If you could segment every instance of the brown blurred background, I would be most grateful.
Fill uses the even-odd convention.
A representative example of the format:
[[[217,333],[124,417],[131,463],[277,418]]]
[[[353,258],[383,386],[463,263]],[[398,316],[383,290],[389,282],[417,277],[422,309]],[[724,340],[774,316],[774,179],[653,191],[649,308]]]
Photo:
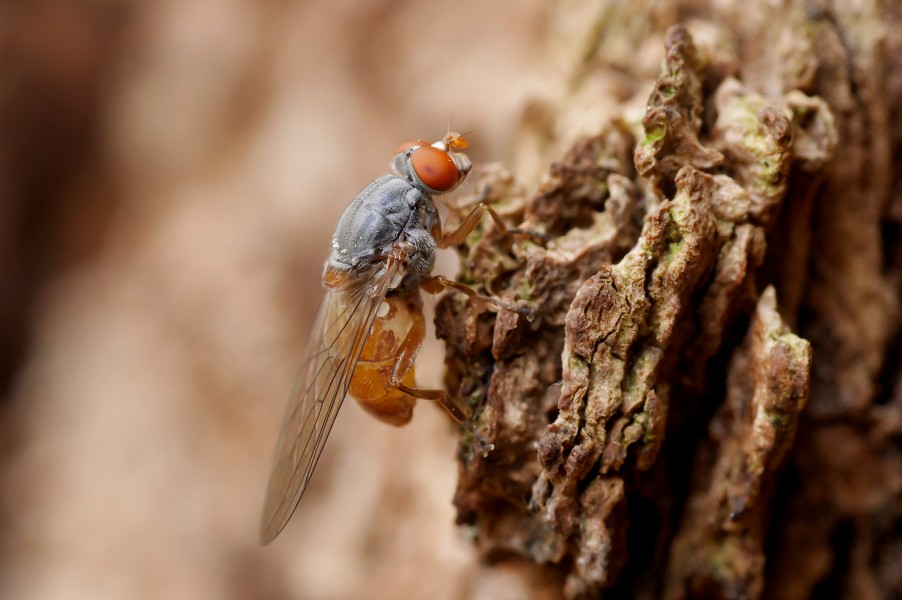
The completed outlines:
[[[543,0],[487,5],[476,0],[265,2],[233,0],[139,2],[35,0],[0,6],[0,433],[0,597],[20,599],[219,598],[520,598],[531,583],[513,567],[490,570],[481,567],[454,518],[451,500],[456,473],[453,430],[438,408],[420,405],[412,426],[396,431],[367,417],[353,402],[346,405],[299,512],[280,538],[265,550],[257,545],[257,521],[270,455],[309,320],[320,294],[319,277],[333,227],[342,209],[361,187],[385,171],[392,150],[406,138],[439,138],[453,113],[457,129],[475,129],[471,156],[476,162],[509,159],[514,131],[526,100],[539,88],[547,10]],[[421,384],[440,382],[441,345],[432,340],[419,366]]]

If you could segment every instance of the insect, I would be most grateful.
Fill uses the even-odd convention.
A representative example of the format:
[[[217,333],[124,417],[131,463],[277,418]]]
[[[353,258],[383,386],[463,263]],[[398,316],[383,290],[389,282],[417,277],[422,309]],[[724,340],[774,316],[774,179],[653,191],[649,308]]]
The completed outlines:
[[[337,226],[323,276],[325,294],[306,345],[301,373],[287,408],[277,442],[260,522],[260,541],[267,545],[281,532],[295,510],[312,475],[345,396],[351,394],[366,411],[395,426],[408,423],[417,399],[437,400],[457,422],[466,422],[467,414],[445,391],[416,388],[413,365],[426,333],[420,289],[436,294],[450,288],[489,304],[530,316],[529,309],[478,294],[467,286],[432,273],[436,249],[460,244],[488,211],[501,231],[508,231],[498,215],[485,203],[478,203],[452,232],[443,232],[433,197],[452,191],[465,180],[473,165],[463,151],[469,144],[462,135],[450,131],[440,140],[431,144],[422,140],[406,143],[397,150],[392,160],[393,172],[370,183],[347,207]]]

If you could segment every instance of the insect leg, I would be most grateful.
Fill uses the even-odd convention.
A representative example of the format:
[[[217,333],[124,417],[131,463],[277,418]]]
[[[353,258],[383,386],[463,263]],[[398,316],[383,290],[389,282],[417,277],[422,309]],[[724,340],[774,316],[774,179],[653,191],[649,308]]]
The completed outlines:
[[[408,386],[403,383],[404,377],[412,367],[426,335],[426,325],[422,311],[419,309],[410,311],[413,322],[395,357],[390,378],[391,385],[404,393],[419,399],[436,401],[459,423],[466,423],[468,419],[463,409],[454,402],[448,393],[443,390],[434,390],[414,388]]]
[[[544,239],[544,236],[536,232],[508,227],[497,212],[484,200],[475,205],[461,222],[453,231],[447,232],[442,231],[440,222],[436,226],[431,233],[436,241],[438,248],[446,248],[458,245],[463,242],[479,223],[485,213],[488,212],[496,227],[506,238],[517,234],[523,234]]]
[[[465,284],[451,280],[441,275],[437,275],[423,279],[420,284],[423,289],[428,292],[434,294],[438,294],[448,289],[452,289],[464,294],[474,300],[500,308],[513,311],[526,317],[531,320],[534,312],[528,307],[511,304],[495,297],[480,294]]]
[[[481,448],[482,455],[487,456],[490,451],[494,449],[494,445],[486,442],[476,425],[462,408],[443,390],[437,390],[413,388],[403,384],[404,376],[412,367],[418,352],[425,338],[426,327],[424,318],[421,310],[410,310],[414,323],[400,346],[394,362],[390,379],[390,383],[399,390],[418,399],[437,401],[450,415],[455,421],[468,428]]]

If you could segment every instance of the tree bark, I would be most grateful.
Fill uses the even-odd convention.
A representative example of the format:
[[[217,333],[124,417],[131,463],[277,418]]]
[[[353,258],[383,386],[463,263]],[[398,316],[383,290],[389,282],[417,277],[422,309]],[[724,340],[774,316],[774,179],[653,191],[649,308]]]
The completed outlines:
[[[481,188],[500,213],[533,235],[508,236],[486,225],[459,247],[462,281],[534,309],[532,320],[454,296],[440,301],[435,325],[446,346],[447,387],[475,411],[476,433],[461,437],[456,508],[485,559],[529,561],[568,598],[721,598],[894,597],[902,593],[902,394],[898,366],[902,204],[902,118],[894,108],[902,103],[902,9],[891,3],[786,2],[781,6],[694,2],[570,3],[558,8],[550,29],[563,91],[557,101],[536,101],[525,113],[515,173],[496,167],[482,172]],[[664,45],[663,65],[652,48]]]

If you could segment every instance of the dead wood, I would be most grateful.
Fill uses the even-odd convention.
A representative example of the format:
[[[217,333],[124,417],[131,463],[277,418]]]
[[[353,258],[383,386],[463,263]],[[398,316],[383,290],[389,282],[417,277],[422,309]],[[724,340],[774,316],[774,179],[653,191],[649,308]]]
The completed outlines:
[[[593,13],[587,2],[561,7],[559,63],[567,65],[563,101],[537,101],[525,115],[520,173],[493,168],[481,180],[499,211],[520,227],[543,235],[508,237],[486,226],[459,248],[463,281],[536,310],[533,321],[454,297],[442,299],[435,318],[439,336],[446,342],[447,387],[475,409],[478,436],[464,435],[459,447],[458,521],[470,529],[480,551],[489,561],[517,557],[540,566],[566,597],[801,598],[816,594],[876,598],[901,594],[902,389],[898,375],[899,224],[902,120],[889,110],[902,98],[899,63],[900,14],[882,5],[857,5],[857,12],[828,4],[793,2],[779,8],[711,8],[685,2],[697,19],[665,29],[682,11],[643,2]],[[663,64],[654,72],[644,50],[653,42],[664,46]],[[515,181],[535,179],[534,167],[550,163],[533,193]],[[639,95],[647,98],[641,122],[629,113]],[[574,35],[572,15],[586,17]],[[619,102],[600,97],[606,88]]]

